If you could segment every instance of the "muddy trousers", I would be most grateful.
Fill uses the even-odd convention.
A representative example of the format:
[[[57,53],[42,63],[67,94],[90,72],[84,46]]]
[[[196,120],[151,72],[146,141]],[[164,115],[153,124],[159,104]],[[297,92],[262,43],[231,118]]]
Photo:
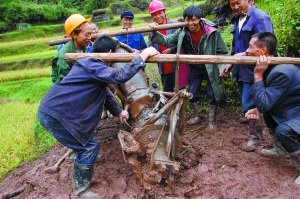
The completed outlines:
[[[276,143],[278,143],[289,153],[293,153],[300,150],[300,134],[296,133],[291,127],[283,123],[281,124],[277,124],[269,113],[264,113],[263,115],[267,126],[269,129],[270,134],[276,145]]]
[[[72,135],[68,132],[58,120],[51,116],[40,111],[38,111],[38,117],[41,124],[46,130],[54,136],[56,140],[62,144],[67,147],[75,150],[76,152],[76,158],[75,160],[77,163],[89,165],[87,164],[94,164],[95,160],[97,157],[99,153],[99,145],[97,141],[93,138],[90,139],[86,145],[87,146],[84,146]]]

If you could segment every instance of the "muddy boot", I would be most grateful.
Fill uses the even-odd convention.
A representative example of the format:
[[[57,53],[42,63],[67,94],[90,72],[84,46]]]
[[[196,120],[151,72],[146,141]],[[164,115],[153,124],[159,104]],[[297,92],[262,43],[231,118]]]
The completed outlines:
[[[256,120],[253,119],[249,120],[249,127],[250,139],[244,147],[243,150],[249,152],[253,152],[255,151],[258,144],[261,140],[262,136],[262,126],[261,121],[260,119]]]
[[[294,163],[296,168],[298,172],[299,175],[300,173],[300,150],[296,151],[292,153],[289,154]],[[300,184],[300,174],[294,181],[295,184]]]
[[[280,144],[275,135],[275,129],[273,128],[268,128],[270,134],[272,138],[273,146],[273,148],[268,150],[269,149],[262,149],[261,153],[268,156],[269,155],[273,156],[284,155],[286,154],[286,152],[282,145]]]
[[[194,113],[196,116],[196,117],[189,119],[187,122],[188,125],[193,125],[197,124],[201,122],[201,118],[200,116],[202,109],[202,105],[201,101],[196,101],[198,102],[191,103],[192,108]]]
[[[75,160],[74,165],[73,174],[72,178],[72,182],[73,190],[75,195],[80,195],[82,196],[87,194],[87,196],[92,197],[93,197],[98,194],[96,194],[87,189],[90,187],[91,183],[94,165],[92,164],[87,165],[78,163]]]
[[[217,105],[210,105],[209,110],[209,116],[208,121],[209,119],[209,124],[207,130],[212,130],[216,129],[216,119],[217,109]]]

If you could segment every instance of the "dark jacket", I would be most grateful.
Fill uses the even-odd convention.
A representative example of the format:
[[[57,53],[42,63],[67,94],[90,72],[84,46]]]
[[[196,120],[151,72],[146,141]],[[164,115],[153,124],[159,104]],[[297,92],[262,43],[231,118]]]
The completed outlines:
[[[274,33],[272,22],[269,16],[264,12],[252,5],[247,13],[246,20],[243,25],[239,33],[239,16],[237,15],[231,20],[234,26],[231,32],[233,34],[232,49],[231,55],[238,54],[236,53],[244,52],[248,49],[250,40],[254,34],[261,32],[270,32]],[[253,71],[255,67],[254,65],[234,65],[232,72],[234,82],[235,81],[240,81],[250,83],[254,83],[254,75]]]
[[[104,105],[115,117],[121,113],[121,109],[110,93],[106,88],[107,84],[121,84],[132,78],[139,70],[144,68],[145,64],[140,56],[139,56],[129,63],[128,63],[122,68],[113,68],[109,67],[101,60],[94,58],[83,58],[77,61],[64,79],[59,83],[53,84],[53,85],[43,98],[39,106],[39,110],[57,119],[65,128],[69,132],[84,146],[93,135],[95,129],[101,118],[103,107]]]
[[[152,46],[153,47],[159,52],[161,53],[160,44],[154,43],[152,41],[153,34],[154,33],[150,32],[148,34],[148,47]],[[162,75],[163,75],[164,71],[163,72],[164,66],[163,68],[163,63],[158,63],[159,74]],[[178,29],[167,29],[166,31],[166,35],[169,35],[175,33],[175,31]],[[176,45],[172,46],[170,48],[172,52],[172,54],[176,54],[177,50]],[[171,63],[172,65],[173,71],[176,71],[176,63]],[[167,20],[168,23],[166,24],[170,24],[174,23],[174,22]]]
[[[64,57],[66,53],[76,53],[76,47],[75,49],[73,38],[72,40],[66,43],[57,53],[52,61],[52,65],[51,78],[53,83],[57,83],[61,81],[68,73],[71,69],[74,63],[75,62],[66,62],[66,61]],[[86,53],[87,52],[87,48],[84,48],[83,51],[84,52]]]
[[[250,90],[251,94],[253,97],[258,110],[262,113],[270,113],[273,118],[277,124],[284,123],[288,125],[296,132],[300,134],[300,74],[300,67],[294,65],[288,64],[282,64],[274,67],[268,75],[263,81],[259,81],[253,84]]]
[[[179,28],[174,34],[170,35],[164,36],[157,32],[155,38],[153,38],[152,42],[167,46],[172,46],[177,45],[177,49],[178,55],[182,47],[184,54],[194,54],[192,55],[198,54],[202,51],[204,55],[227,55],[228,51],[219,31],[218,30],[215,24],[206,19],[201,18],[200,23],[204,30],[204,37],[198,48],[203,48],[201,49],[195,49],[192,44],[192,39],[188,31],[187,27]],[[220,102],[224,94],[225,90],[222,78],[219,75],[219,70],[223,68],[225,64],[204,64],[207,71],[217,103]],[[198,64],[190,64],[191,67],[197,68]],[[198,65],[201,67],[204,65]]]

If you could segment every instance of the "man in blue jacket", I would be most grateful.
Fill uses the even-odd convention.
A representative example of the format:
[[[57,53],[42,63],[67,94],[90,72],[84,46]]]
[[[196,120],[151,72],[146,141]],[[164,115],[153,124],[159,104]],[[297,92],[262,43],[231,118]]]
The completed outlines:
[[[246,53],[250,56],[259,56],[254,72],[254,83],[250,89],[251,97],[252,95],[257,108],[251,109],[245,113],[246,118],[250,120],[258,120],[262,112],[270,133],[273,139],[273,149],[263,149],[261,154],[276,155],[281,155],[286,151],[295,163],[297,169],[300,173],[300,77],[300,67],[290,64],[270,65],[269,56],[272,56],[276,50],[277,42],[276,38],[272,33],[267,32],[263,32],[253,35]],[[300,184],[300,176],[298,176],[295,181],[296,184]]]
[[[112,95],[106,87],[109,84],[121,84],[129,80],[138,72],[145,67],[145,61],[148,57],[159,53],[152,47],[144,50],[139,56],[129,63],[125,64],[123,68],[114,68],[108,67],[110,64],[96,58],[83,58],[77,61],[72,67],[69,73],[63,78],[61,82],[53,84],[53,85],[43,98],[38,109],[38,115],[40,122],[44,127],[48,131],[62,144],[76,151],[76,158],[74,163],[74,167],[72,179],[74,194],[78,195],[87,190],[91,183],[94,162],[99,152],[99,147],[98,142],[92,137],[101,118],[102,111],[104,107],[110,111],[114,116],[118,116],[121,122],[123,118],[129,119],[128,111],[122,111]],[[106,35],[102,35],[97,38],[93,47],[93,52],[107,52],[114,53],[118,43],[113,38]]]
[[[131,34],[116,36],[116,37],[119,41],[131,47],[134,52],[140,52],[146,48],[147,48],[146,41],[145,43],[144,37],[142,33],[133,33],[135,34]],[[134,19],[134,15],[131,11],[127,10],[127,11],[122,12],[120,17],[123,25],[123,29],[128,29],[132,28],[133,21]]]
[[[267,31],[273,33],[273,27],[272,22],[270,18],[266,13],[252,5],[254,1],[244,0],[230,0],[231,9],[237,14],[233,17],[232,22],[234,26],[231,32],[233,34],[232,49],[231,55],[238,56],[245,56],[247,52],[245,52],[249,45],[249,41],[251,40],[251,36],[256,33],[263,32]],[[233,80],[238,82],[238,87],[242,104],[242,109],[244,115],[249,109],[255,108],[255,104],[253,99],[251,98],[249,90],[253,83],[253,70],[255,66],[247,65],[234,65],[232,75]],[[245,151],[254,151],[257,145],[262,137],[262,125],[261,120],[254,120],[256,121],[249,120],[249,129],[250,139],[247,143],[244,148]],[[229,71],[232,69],[233,64],[227,64],[224,68],[220,73],[220,76],[228,76]]]

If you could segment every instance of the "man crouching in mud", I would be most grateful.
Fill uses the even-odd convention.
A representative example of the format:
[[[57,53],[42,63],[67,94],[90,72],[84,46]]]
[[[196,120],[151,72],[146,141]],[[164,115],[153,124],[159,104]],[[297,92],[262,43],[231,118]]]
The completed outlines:
[[[264,119],[266,123],[273,141],[274,148],[270,149],[263,149],[260,153],[268,155],[281,155],[287,152],[292,160],[293,160],[298,171],[300,172],[300,77],[300,67],[290,64],[270,65],[269,57],[275,52],[277,44],[277,39],[272,33],[266,32],[254,34],[250,40],[249,47],[246,51],[247,55],[259,57],[254,72],[254,83],[250,89],[251,94],[253,97],[257,108],[248,110],[244,116],[248,119],[259,119],[260,113],[263,113]],[[293,183],[300,184],[300,174]]]
[[[121,122],[123,118],[129,119],[129,113],[125,110],[122,111],[112,95],[106,87],[109,84],[122,84],[130,79],[141,70],[145,68],[145,60],[150,56],[159,54],[152,46],[144,50],[141,54],[129,63],[125,64],[123,68],[116,68],[106,67],[111,64],[96,58],[82,58],[75,63],[68,74],[64,77],[62,81],[53,85],[43,98],[38,109],[38,117],[40,122],[44,127],[48,131],[54,136],[57,141],[71,149],[75,150],[76,154],[72,178],[72,183],[74,194],[84,196],[98,196],[88,189],[91,183],[94,165],[95,160],[99,153],[99,143],[92,137],[101,118],[102,112],[104,107],[110,111],[114,116],[118,116]],[[95,42],[93,48],[93,53],[102,52],[111,53],[115,52],[117,45],[116,40],[109,36],[105,35],[100,35]]]

